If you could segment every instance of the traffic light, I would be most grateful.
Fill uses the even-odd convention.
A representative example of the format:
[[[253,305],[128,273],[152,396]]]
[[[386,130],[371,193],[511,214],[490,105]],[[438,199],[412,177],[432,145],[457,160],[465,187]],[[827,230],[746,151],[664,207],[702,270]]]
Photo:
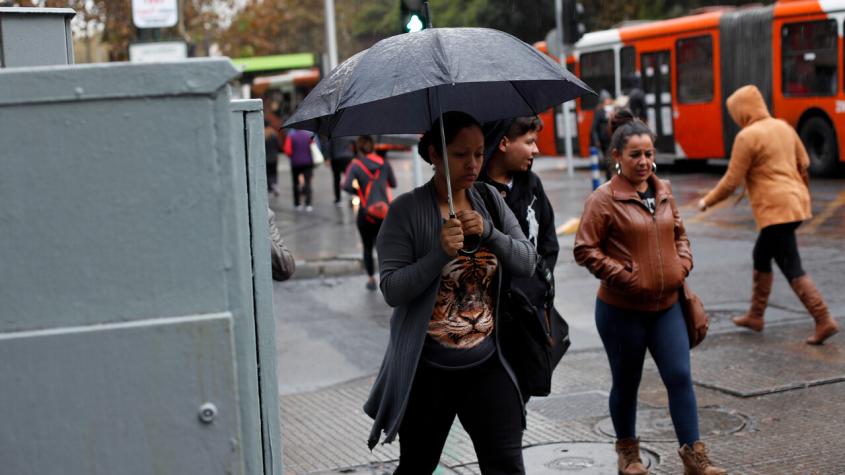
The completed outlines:
[[[405,33],[420,31],[428,26],[428,21],[422,0],[400,0],[400,9],[401,31]]]
[[[564,44],[574,44],[588,31],[587,22],[588,17],[582,2],[577,0],[563,0],[563,14],[564,36],[563,40]]]

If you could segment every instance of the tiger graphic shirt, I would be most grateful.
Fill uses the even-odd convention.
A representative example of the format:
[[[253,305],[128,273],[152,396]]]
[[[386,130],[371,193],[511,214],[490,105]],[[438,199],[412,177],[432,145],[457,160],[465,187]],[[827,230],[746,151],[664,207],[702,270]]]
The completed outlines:
[[[441,280],[427,333],[423,354],[423,359],[430,364],[437,367],[454,369],[470,367],[484,362],[495,350],[495,344],[492,338],[488,338],[494,330],[494,290],[493,285],[498,267],[498,261],[494,253],[483,247],[473,255],[458,255],[442,269]]]

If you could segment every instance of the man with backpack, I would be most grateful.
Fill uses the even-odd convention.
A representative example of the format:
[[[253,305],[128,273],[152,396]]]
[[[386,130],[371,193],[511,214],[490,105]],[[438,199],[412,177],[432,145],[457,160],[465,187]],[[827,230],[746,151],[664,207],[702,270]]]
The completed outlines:
[[[357,225],[363,246],[363,259],[368,278],[366,288],[372,291],[377,288],[374,275],[373,247],[382,223],[388,211],[388,207],[392,198],[390,189],[397,186],[395,177],[389,164],[385,159],[374,153],[374,139],[368,135],[359,136],[356,142],[357,156],[351,162],[346,171],[343,189],[351,194],[357,194],[360,201],[357,217]]]
[[[552,206],[544,191],[541,180],[531,169],[534,158],[538,155],[537,136],[543,125],[538,117],[530,116],[496,121],[484,124],[485,146],[485,160],[479,180],[492,185],[504,198],[506,203],[516,217],[524,234],[534,246],[539,257],[536,270],[531,277],[512,278],[505,292],[507,303],[504,313],[532,313],[531,306],[538,321],[544,322],[543,331],[554,344],[546,347],[538,346],[536,357],[543,359],[539,354],[549,354],[551,365],[541,371],[522,356],[511,356],[524,397],[546,395],[550,392],[551,373],[568,346],[568,327],[553,307],[554,285],[553,274],[559,251]],[[526,342],[531,343],[531,338],[515,343],[518,347],[526,347]]]

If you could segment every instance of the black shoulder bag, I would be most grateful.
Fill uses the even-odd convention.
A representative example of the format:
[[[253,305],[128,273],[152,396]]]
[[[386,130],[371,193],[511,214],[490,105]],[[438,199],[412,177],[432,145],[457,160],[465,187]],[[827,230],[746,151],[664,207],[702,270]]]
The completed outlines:
[[[536,308],[521,289],[511,286],[508,274],[503,274],[501,295],[499,297],[499,309],[500,339],[503,355],[515,372],[523,397],[536,396],[548,396],[551,391],[551,383],[553,371],[570,346],[569,331],[568,324],[553,306],[554,292],[554,279],[551,271],[542,259],[538,257],[536,272],[547,285],[547,289],[543,308]],[[487,184],[479,183],[477,188],[493,221],[493,226],[503,232],[502,225],[492,192]]]

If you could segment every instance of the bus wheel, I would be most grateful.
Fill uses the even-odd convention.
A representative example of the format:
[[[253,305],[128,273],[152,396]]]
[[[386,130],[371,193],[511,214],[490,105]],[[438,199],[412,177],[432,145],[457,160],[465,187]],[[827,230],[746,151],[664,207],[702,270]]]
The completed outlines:
[[[838,161],[838,155],[835,132],[827,121],[820,117],[811,117],[802,126],[800,132],[800,137],[805,147],[810,159],[810,173],[817,176],[831,175],[835,172]]]

